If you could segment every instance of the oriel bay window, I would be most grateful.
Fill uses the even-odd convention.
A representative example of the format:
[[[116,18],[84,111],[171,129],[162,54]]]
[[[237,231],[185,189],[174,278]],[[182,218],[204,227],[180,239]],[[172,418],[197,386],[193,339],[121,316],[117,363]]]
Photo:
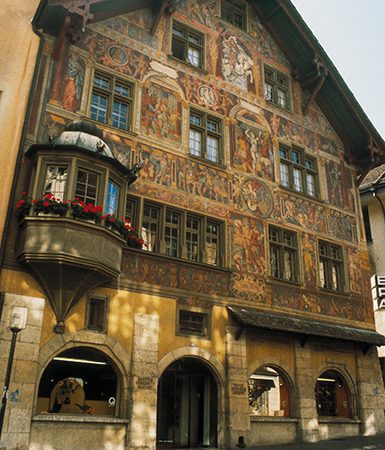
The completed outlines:
[[[218,266],[223,266],[225,261],[224,254],[224,224],[214,219],[194,214],[168,206],[145,201],[131,196],[127,196],[126,211],[126,216],[130,218],[134,228],[140,230],[141,237],[145,243],[143,249],[150,252],[160,253],[165,255]]]
[[[206,159],[212,162],[218,163],[222,163],[222,127],[221,120],[217,118],[196,110],[190,110],[190,129],[189,140],[190,154],[199,157]]]
[[[51,193],[56,199],[60,200],[64,200],[65,190],[68,174],[68,165],[62,165],[48,164],[46,167],[46,174],[45,176],[43,194]]]
[[[204,35],[179,22],[174,22],[172,32],[172,55],[180,60],[184,61],[196,67],[203,68],[204,64]]]
[[[279,228],[269,226],[269,239],[270,261],[270,275],[274,278],[291,281],[298,281],[298,246],[296,233]]]
[[[77,174],[77,178],[75,188],[75,196],[87,204],[92,203],[94,206],[97,202],[97,198],[99,185],[100,174],[88,170],[82,169],[78,169]]]
[[[318,176],[316,163],[315,159],[308,156],[300,149],[281,146],[280,149],[280,172],[281,184],[282,186],[313,197],[318,197]]]
[[[336,291],[343,291],[344,287],[343,278],[344,280],[343,269],[343,256],[342,247],[323,241],[319,241],[319,272],[320,286],[325,289]]]
[[[123,130],[130,130],[131,122],[133,99],[133,88],[132,84],[126,81],[109,74],[108,75],[98,71],[96,71],[94,75],[90,109],[90,115],[91,119],[104,123]]]

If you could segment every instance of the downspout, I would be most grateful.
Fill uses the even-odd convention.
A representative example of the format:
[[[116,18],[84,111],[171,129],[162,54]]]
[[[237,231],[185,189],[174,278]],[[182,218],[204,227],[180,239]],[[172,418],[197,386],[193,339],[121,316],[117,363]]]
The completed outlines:
[[[31,22],[33,31],[40,39],[31,85],[24,122],[16,161],[14,174],[5,222],[3,234],[0,247],[0,276],[2,271],[5,253],[5,249],[9,233],[10,222],[14,209],[17,181],[20,173],[20,169],[24,146],[25,142],[34,99],[34,94],[37,84],[43,48],[45,41],[44,35],[37,27],[43,12],[47,3],[47,0],[41,0],[34,17]],[[0,295],[2,292],[0,286]]]

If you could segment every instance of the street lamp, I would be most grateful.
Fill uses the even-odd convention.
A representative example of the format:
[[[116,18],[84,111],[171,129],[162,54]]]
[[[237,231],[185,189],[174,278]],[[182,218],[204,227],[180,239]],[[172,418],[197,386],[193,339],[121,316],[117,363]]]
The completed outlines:
[[[9,324],[9,328],[12,333],[11,345],[10,348],[4,384],[1,404],[0,411],[0,441],[1,439],[4,419],[10,381],[13,362],[16,343],[17,334],[26,327],[27,313],[28,309],[25,307],[19,307],[13,306],[11,312]]]

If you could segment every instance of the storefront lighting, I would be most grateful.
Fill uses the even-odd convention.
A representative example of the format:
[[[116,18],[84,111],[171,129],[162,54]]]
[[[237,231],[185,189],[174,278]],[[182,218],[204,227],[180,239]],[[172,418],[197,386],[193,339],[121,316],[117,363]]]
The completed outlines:
[[[99,365],[104,365],[108,364],[106,362],[87,360],[74,358],[66,357],[55,357],[54,360],[59,361],[72,362],[77,363],[81,363]]]
[[[336,381],[335,379],[325,378],[317,378],[317,381],[321,381],[332,382],[336,382]]]

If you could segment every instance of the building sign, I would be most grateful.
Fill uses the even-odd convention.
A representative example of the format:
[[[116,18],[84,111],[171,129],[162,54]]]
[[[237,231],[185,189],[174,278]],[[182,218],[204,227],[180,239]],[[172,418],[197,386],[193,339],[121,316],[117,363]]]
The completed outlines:
[[[376,309],[385,308],[385,275],[373,275],[371,279],[371,284],[373,301],[375,302]]]

